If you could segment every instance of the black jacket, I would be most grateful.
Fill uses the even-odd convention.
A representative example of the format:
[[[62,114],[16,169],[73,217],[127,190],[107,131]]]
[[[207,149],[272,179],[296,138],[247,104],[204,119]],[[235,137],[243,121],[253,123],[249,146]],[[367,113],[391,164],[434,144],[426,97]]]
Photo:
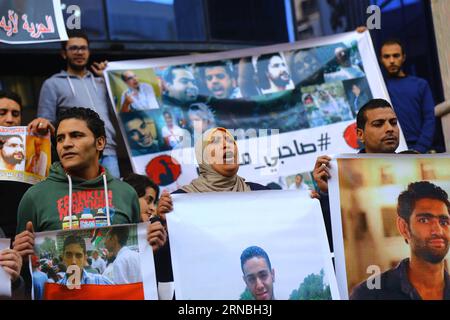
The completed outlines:
[[[355,287],[350,296],[350,300],[422,300],[417,291],[409,281],[407,274],[409,263],[409,258],[406,258],[399,263],[396,267],[385,272],[380,275],[380,287],[378,288],[369,289],[367,285],[367,281],[364,281]],[[450,300],[450,278],[446,270],[444,272],[444,276],[445,286],[443,300]]]

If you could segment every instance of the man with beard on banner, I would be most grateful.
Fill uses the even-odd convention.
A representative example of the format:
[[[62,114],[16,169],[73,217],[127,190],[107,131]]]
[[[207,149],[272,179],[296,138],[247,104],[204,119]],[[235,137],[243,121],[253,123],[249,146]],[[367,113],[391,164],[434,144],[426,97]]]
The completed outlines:
[[[399,145],[399,139],[400,133],[395,112],[389,102],[383,99],[372,99],[359,110],[357,116],[357,134],[358,140],[365,146],[358,153],[394,153]],[[328,181],[331,177],[329,173],[331,157],[324,155],[317,158],[313,171],[313,177],[319,188],[318,193],[321,205],[327,232],[330,247],[332,250],[332,237],[330,211],[328,192]]]
[[[392,300],[450,300],[450,278],[446,268],[445,257],[449,251],[450,228],[450,204],[447,193],[440,187],[427,181],[420,181],[409,184],[407,189],[399,195],[397,206],[397,228],[404,240],[410,247],[410,257],[404,259],[394,268],[361,283],[353,291],[349,299],[356,300],[369,300],[373,299]]]
[[[31,184],[13,181],[0,181],[0,203],[2,203],[2,213],[0,216],[0,231],[2,228],[7,238],[13,238],[15,235],[17,223],[17,210],[20,201],[23,195],[29,188]],[[7,90],[0,90],[0,126],[7,127],[22,126],[22,100],[20,96],[14,92]],[[47,119],[38,119],[38,121],[32,121],[28,127],[28,131],[36,135],[45,135],[49,131],[53,134],[55,129]]]
[[[257,74],[262,95],[263,94],[274,93],[292,89],[294,89],[294,84],[291,78],[290,72],[287,64],[284,58],[280,53],[272,53],[259,56],[257,62]]]

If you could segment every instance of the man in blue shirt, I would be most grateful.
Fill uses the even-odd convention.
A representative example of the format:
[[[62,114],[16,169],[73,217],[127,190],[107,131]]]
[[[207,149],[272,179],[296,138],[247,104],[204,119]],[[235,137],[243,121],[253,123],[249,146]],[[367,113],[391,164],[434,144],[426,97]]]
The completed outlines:
[[[428,82],[422,78],[406,75],[402,68],[406,58],[403,46],[398,40],[388,40],[382,45],[381,49],[380,60],[387,73],[385,80],[390,97],[404,135],[409,149],[415,150],[421,153],[425,153],[431,149],[435,130],[434,100]]]

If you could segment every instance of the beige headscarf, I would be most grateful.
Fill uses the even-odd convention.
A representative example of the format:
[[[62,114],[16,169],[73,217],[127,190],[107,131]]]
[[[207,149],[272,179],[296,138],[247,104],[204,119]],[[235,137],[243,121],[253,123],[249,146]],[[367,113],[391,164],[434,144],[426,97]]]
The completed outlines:
[[[189,193],[210,192],[221,192],[225,191],[240,192],[251,191],[250,187],[246,184],[244,179],[238,176],[237,174],[231,177],[227,177],[220,174],[215,171],[210,164],[203,162],[203,150],[211,143],[214,132],[221,131],[225,133],[234,140],[234,138],[229,131],[224,128],[218,127],[220,128],[214,128],[207,131],[203,134],[201,139],[195,144],[196,157],[199,163],[199,177],[195,179],[188,185],[183,186],[181,189]]]

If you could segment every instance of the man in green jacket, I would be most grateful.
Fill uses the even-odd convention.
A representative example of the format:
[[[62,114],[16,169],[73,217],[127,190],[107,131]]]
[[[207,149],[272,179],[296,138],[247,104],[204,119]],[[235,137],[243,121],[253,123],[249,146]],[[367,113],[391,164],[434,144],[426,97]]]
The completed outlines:
[[[106,143],[104,124],[95,111],[85,108],[70,108],[60,116],[56,128],[56,146],[60,161],[53,164],[48,178],[32,187],[26,192],[19,205],[17,235],[14,242],[14,248],[24,257],[34,253],[34,231],[40,232],[44,231],[79,228],[83,226],[83,220],[87,215],[95,220],[96,226],[102,226],[116,224],[139,223],[140,212],[138,198],[134,189],[126,183],[111,176],[104,168],[99,165],[99,160]],[[151,233],[150,226],[147,234]]]

